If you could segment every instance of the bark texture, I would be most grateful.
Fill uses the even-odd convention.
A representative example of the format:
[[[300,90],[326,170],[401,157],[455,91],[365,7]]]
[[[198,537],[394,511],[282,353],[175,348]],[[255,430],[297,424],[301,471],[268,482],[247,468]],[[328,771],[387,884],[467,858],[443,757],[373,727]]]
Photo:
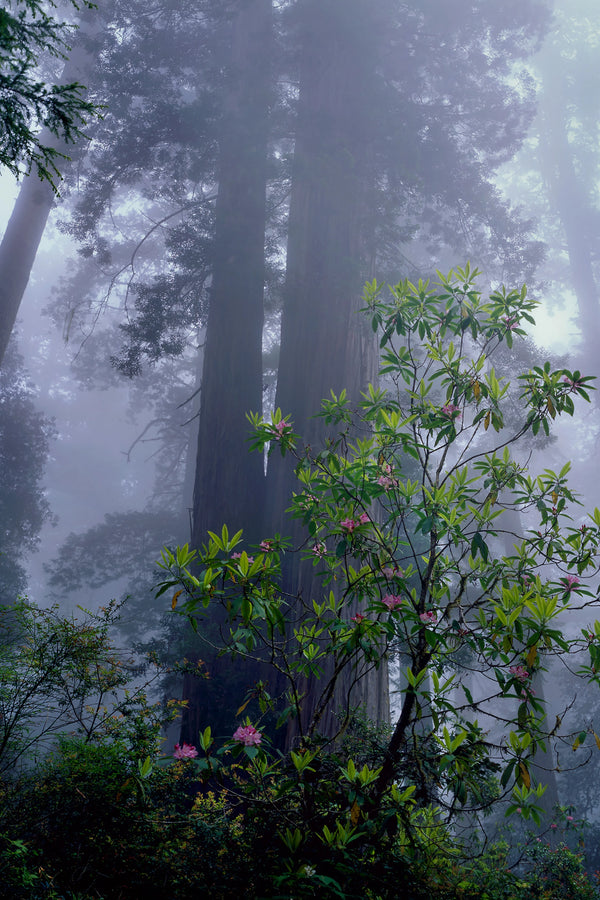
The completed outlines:
[[[362,263],[366,204],[368,195],[369,107],[365,94],[372,76],[369,26],[371,22],[369,6],[361,0],[311,0],[302,4],[300,21],[301,73],[288,238],[286,282],[276,403],[315,451],[324,445],[328,433],[322,419],[314,418],[322,399],[345,388],[354,402],[375,372],[374,345],[359,316],[364,270]],[[387,717],[387,674],[384,667],[352,687],[349,679],[341,679],[319,729],[326,734],[334,734],[338,726],[336,712],[349,704],[364,704],[367,714],[375,720]],[[272,531],[290,535],[296,548],[306,536],[301,527],[294,528],[283,514],[294,490],[298,490],[291,462],[272,454],[268,467],[268,502]],[[300,564],[297,554],[288,554],[284,561],[285,588],[292,597],[299,595],[306,601],[321,591],[311,564]],[[303,717],[305,726],[315,706],[321,683],[306,685],[307,695]]]
[[[228,67],[220,142],[213,277],[204,351],[198,443],[193,506],[192,546],[199,547],[206,542],[208,530],[219,531],[225,522],[232,532],[243,527],[246,543],[260,540],[264,490],[264,471],[262,455],[248,452],[249,425],[245,414],[262,409],[262,351],[267,148],[270,86],[271,0],[240,0],[231,25],[231,59]],[[189,703],[182,723],[182,739],[196,744],[199,729],[232,706],[233,715],[247,684],[257,677],[253,667],[236,664],[238,678],[230,691],[231,662],[210,653],[205,659],[211,679],[206,683],[193,676],[186,677],[183,694]],[[206,628],[218,630],[219,620],[213,619]]]

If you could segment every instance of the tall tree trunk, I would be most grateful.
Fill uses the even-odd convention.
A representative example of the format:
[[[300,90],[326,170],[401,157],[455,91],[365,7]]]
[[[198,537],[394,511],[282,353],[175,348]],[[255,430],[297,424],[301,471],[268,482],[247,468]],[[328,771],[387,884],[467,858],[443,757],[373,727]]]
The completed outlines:
[[[551,204],[560,219],[564,232],[571,273],[571,282],[577,301],[585,364],[590,372],[597,375],[597,344],[600,333],[600,294],[593,267],[593,244],[597,244],[597,237],[591,226],[592,217],[589,195],[577,174],[572,150],[568,136],[569,107],[566,96],[564,66],[559,59],[549,56],[543,70],[543,90],[541,106],[540,151],[541,169],[547,184]]]
[[[231,59],[228,67],[221,135],[213,277],[204,354],[193,510],[192,545],[199,548],[206,539],[208,529],[220,531],[223,522],[233,530],[243,527],[246,541],[259,541],[263,514],[264,472],[262,455],[249,453],[247,412],[262,410],[262,350],[268,122],[270,88],[271,0],[239,0],[231,26]],[[184,698],[189,702],[182,724],[182,739],[196,744],[199,728],[225,715],[232,719],[240,699],[239,686],[232,697],[231,682],[225,682],[232,666],[211,655],[205,659],[211,679],[206,682],[187,676],[184,686]],[[239,673],[246,682],[256,675],[251,667],[239,667]],[[206,628],[219,627],[214,620]]]
[[[287,265],[276,403],[314,450],[324,444],[327,432],[322,419],[314,418],[322,399],[345,388],[354,402],[373,374],[375,357],[372,336],[367,337],[357,312],[361,304],[363,272],[361,268],[362,235],[361,230],[367,193],[366,172],[369,133],[364,92],[374,64],[367,35],[359,22],[369,25],[370,12],[368,0],[306,0],[300,6],[301,68],[287,254]],[[295,547],[307,536],[282,516],[296,488],[292,463],[273,454],[269,461],[268,484],[269,519],[273,531],[292,536]],[[365,703],[368,715],[376,720],[388,715],[386,673],[383,668],[367,678],[352,693],[351,704]],[[320,589],[311,564],[301,564],[297,554],[287,554],[284,560],[284,584],[290,595],[308,599]],[[336,710],[348,703],[351,683],[341,681],[320,730],[328,735],[337,730]],[[318,697],[319,684],[310,684],[302,717],[306,726]]]
[[[44,230],[56,196],[49,182],[41,180],[34,172],[25,177],[0,245],[0,367],[4,356],[30,276]],[[88,40],[79,40],[72,51],[63,71],[61,84],[69,84],[77,81],[87,85],[91,62]],[[45,129],[40,136],[40,143],[52,147],[68,158],[59,165],[63,173],[74,155],[81,153],[86,143],[68,144]],[[98,10],[83,11],[79,33],[82,38],[90,38],[99,31]]]

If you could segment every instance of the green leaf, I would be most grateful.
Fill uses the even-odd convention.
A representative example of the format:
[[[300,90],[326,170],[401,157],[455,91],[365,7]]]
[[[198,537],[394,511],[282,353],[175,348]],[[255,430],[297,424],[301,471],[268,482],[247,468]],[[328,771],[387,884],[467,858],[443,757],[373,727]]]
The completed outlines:
[[[471,554],[474,560],[478,552],[480,553],[485,563],[487,563],[489,554],[489,549],[480,532],[476,532],[471,543]]]

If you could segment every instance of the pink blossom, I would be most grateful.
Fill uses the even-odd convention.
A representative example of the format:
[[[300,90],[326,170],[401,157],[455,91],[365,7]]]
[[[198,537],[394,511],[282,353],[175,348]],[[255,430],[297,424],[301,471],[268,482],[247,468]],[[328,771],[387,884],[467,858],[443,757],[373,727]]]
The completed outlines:
[[[570,591],[579,585],[579,579],[575,576],[571,575],[567,575],[567,576],[561,579],[561,581],[566,591]]]
[[[242,555],[242,553],[238,552],[234,552],[232,555],[232,559],[241,559]],[[247,556],[248,563],[251,565],[254,563],[254,557],[250,556]]]
[[[402,597],[398,595],[386,594],[382,599],[382,603],[391,611],[395,609],[402,604]]]
[[[326,545],[323,543],[315,543],[312,548],[312,552],[319,558],[323,557],[326,553]]]
[[[263,552],[269,552],[273,550],[273,541],[265,539],[260,542],[259,549]]]
[[[395,570],[388,566],[384,567],[382,567],[381,571],[385,578],[389,580],[390,579],[394,576],[395,572]]]
[[[461,415],[459,407],[452,403],[448,402],[441,408],[441,412],[445,415],[451,418],[460,418]]]
[[[358,527],[369,523],[370,519],[367,513],[364,512],[355,520],[349,517],[341,521],[340,525],[350,533],[351,533]]]
[[[377,483],[387,491],[392,487],[396,487],[398,483],[397,479],[392,474],[392,468],[390,464],[385,461],[382,466],[383,472],[377,479]]]
[[[574,392],[581,386],[581,382],[577,380],[574,380],[565,375],[562,381],[570,387],[570,392]]]
[[[437,613],[434,611],[426,611],[428,612],[421,613],[419,617],[421,621],[425,624],[435,624],[437,621]]]
[[[567,814],[566,819],[568,822],[572,822],[574,821],[574,817],[572,815],[568,815]]]
[[[529,677],[529,672],[524,666],[520,665],[512,666],[509,669],[510,674],[516,678],[521,681],[526,681]]]
[[[512,331],[517,328],[519,324],[519,320],[513,317],[505,316],[502,321],[504,322],[508,330]]]
[[[239,726],[233,734],[233,739],[240,742],[245,746],[257,746],[261,744],[262,738],[262,734],[251,725],[246,726]]]
[[[173,755],[175,759],[181,760],[188,759],[192,759],[198,757],[198,752],[195,747],[184,742],[182,746],[175,744]]]
[[[521,814],[522,813],[522,809],[523,808],[519,807],[516,809],[517,813]]]
[[[362,614],[358,613],[356,615],[351,618],[351,621],[356,623],[357,624],[361,624],[366,618],[366,616]]]
[[[277,423],[273,425],[274,429],[278,433],[273,436],[275,440],[280,440],[282,436],[287,429],[291,429],[291,425],[284,418]]]
[[[556,823],[552,823],[550,826],[551,829],[555,829],[557,828],[557,824]]]

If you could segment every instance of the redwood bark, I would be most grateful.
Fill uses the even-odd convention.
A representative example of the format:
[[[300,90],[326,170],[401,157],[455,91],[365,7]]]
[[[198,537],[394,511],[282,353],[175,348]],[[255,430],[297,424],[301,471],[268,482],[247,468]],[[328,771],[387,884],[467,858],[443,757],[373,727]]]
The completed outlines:
[[[365,272],[361,260],[368,189],[369,125],[365,93],[375,62],[369,46],[369,35],[354,22],[370,23],[370,9],[363,0],[306,0],[302,7],[301,71],[288,238],[286,279],[276,402],[314,451],[322,447],[328,434],[322,419],[314,418],[322,399],[345,388],[354,402],[375,372],[374,345],[358,314]],[[387,674],[385,665],[351,690],[350,672],[339,680],[333,699],[320,722],[320,732],[334,735],[339,725],[336,712],[348,704],[363,704],[368,715],[375,720],[387,717]],[[283,516],[294,490],[299,490],[290,461],[273,454],[269,460],[268,483],[269,520],[273,531],[291,536],[296,548],[306,539],[306,533]],[[291,596],[301,595],[306,602],[321,591],[312,565],[299,563],[298,554],[287,554],[284,560],[284,587]],[[328,673],[323,680],[308,684],[302,719],[302,729],[307,726]],[[288,738],[289,742],[297,736],[293,727]]]
[[[246,550],[249,542],[259,542],[263,512],[264,470],[262,455],[248,452],[249,425],[245,414],[262,409],[262,351],[267,152],[270,86],[271,0],[240,0],[231,27],[231,59],[228,67],[219,152],[218,190],[213,277],[204,353],[193,508],[192,545],[197,548],[206,542],[208,529],[219,533],[224,522],[232,533],[243,527]],[[187,676],[184,686],[184,698],[189,702],[182,723],[182,739],[196,744],[199,729],[214,723],[215,717],[232,719],[247,686],[257,677],[254,667],[235,664],[240,677],[224,692],[225,675],[230,675],[231,663],[208,652],[205,659],[210,677],[208,682]],[[217,616],[205,625],[207,633],[220,627]]]

